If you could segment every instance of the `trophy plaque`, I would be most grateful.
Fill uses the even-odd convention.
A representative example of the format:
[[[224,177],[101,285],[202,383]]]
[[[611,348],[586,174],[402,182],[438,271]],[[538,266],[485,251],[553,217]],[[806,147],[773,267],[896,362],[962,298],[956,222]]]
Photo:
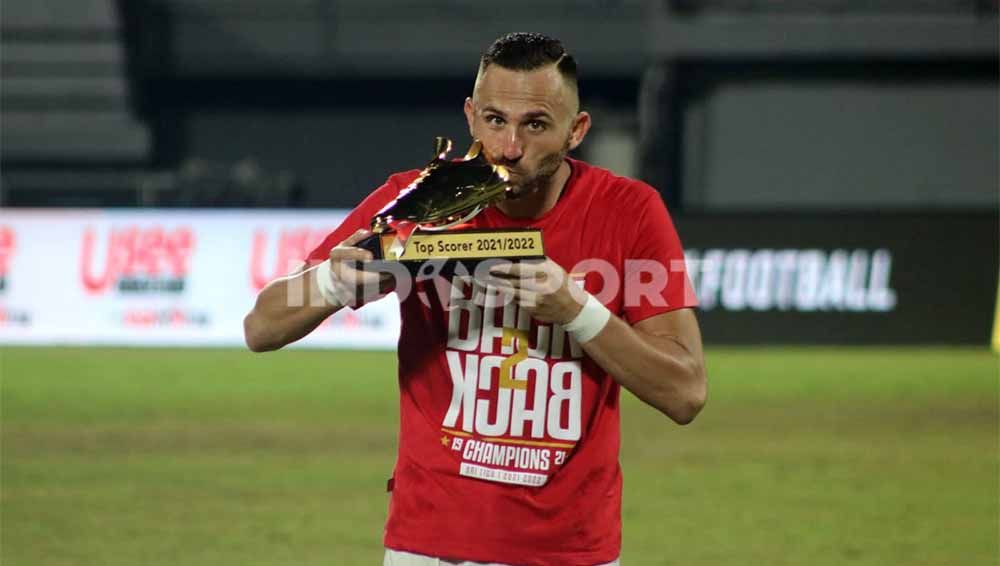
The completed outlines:
[[[434,157],[411,184],[371,219],[371,235],[355,245],[372,252],[374,259],[389,262],[400,262],[414,272],[427,262],[472,267],[484,260],[495,259],[516,261],[545,258],[541,230],[532,228],[488,229],[462,227],[488,206],[511,196],[514,190],[508,183],[509,175],[505,167],[491,164],[483,157],[481,141],[474,142],[463,159],[450,161],[447,156],[452,146],[450,139],[437,137]]]

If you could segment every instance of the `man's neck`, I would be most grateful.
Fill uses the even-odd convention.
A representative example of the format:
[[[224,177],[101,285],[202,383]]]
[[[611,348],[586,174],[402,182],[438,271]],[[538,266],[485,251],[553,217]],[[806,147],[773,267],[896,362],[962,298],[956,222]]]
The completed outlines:
[[[564,159],[559,168],[546,186],[528,195],[515,199],[502,200],[496,204],[497,208],[510,218],[531,219],[539,218],[554,208],[560,197],[571,174],[571,167]]]

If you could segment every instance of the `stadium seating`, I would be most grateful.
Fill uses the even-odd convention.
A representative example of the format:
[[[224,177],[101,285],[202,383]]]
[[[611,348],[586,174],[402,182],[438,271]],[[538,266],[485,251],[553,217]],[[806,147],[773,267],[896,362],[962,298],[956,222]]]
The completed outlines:
[[[501,10],[468,0],[4,0],[2,15],[2,180],[0,200],[7,204],[160,205],[141,180],[151,173],[178,172],[191,160],[209,161],[216,172],[249,158],[271,174],[288,169],[303,179],[309,204],[349,206],[393,163],[407,163],[412,157],[371,153],[383,166],[352,159],[331,166],[323,153],[344,149],[305,141],[301,152],[295,141],[334,138],[359,128],[349,120],[362,120],[372,142],[356,141],[349,150],[383,142],[371,119],[392,122],[400,148],[417,145],[398,133],[448,130],[450,91],[460,99],[476,59],[488,39],[512,30],[540,30],[563,39],[581,61],[588,107],[598,113],[623,115],[626,126],[602,141],[601,120],[583,154],[611,147],[603,143],[624,131],[616,164],[638,161],[637,174],[655,185],[682,193],[682,128],[668,117],[680,118],[681,99],[705,84],[681,80],[679,70],[698,72],[728,63],[722,74],[752,64],[782,79],[798,77],[802,68],[842,77],[846,64],[868,72],[868,62],[905,62],[917,70],[934,61],[959,60],[977,69],[996,60],[997,0],[682,0],[509,0]],[[384,108],[393,98],[369,96],[402,87],[423,113]],[[681,207],[685,200],[668,194],[669,205]],[[971,73],[958,69],[952,75],[968,78]],[[240,202],[262,202],[255,195]],[[638,159],[628,157],[639,146]]]
[[[124,47],[118,15],[113,0],[79,0],[72,2],[59,2],[51,0],[5,1],[2,16],[2,88],[2,154],[5,192],[52,185],[50,167],[60,168],[59,181],[64,190],[91,189],[118,184],[112,181],[122,179],[121,169],[140,167],[146,163],[151,149],[151,136],[147,127],[135,118],[131,108]],[[115,166],[120,170],[104,180],[98,169]],[[67,175],[67,170],[81,173]]]

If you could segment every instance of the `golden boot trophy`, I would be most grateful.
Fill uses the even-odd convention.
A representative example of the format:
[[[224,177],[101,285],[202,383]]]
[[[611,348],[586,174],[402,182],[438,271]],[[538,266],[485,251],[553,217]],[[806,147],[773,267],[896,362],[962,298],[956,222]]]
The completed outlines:
[[[371,219],[371,235],[356,246],[372,251],[374,259],[389,262],[400,262],[414,272],[427,262],[450,266],[449,272],[458,264],[468,269],[484,260],[497,259],[512,261],[545,258],[541,230],[530,228],[494,229],[461,228],[487,207],[514,194],[514,190],[508,183],[508,172],[504,167],[490,164],[483,155],[481,142],[475,141],[462,160],[447,160],[452,145],[449,139],[437,137],[435,156],[412,183]]]

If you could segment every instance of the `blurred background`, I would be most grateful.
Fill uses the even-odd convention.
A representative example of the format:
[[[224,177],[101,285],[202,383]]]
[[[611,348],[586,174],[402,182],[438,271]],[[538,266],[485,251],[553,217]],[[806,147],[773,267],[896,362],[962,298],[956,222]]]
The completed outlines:
[[[3,0],[0,11],[0,373],[2,380],[2,556],[6,564],[364,564],[379,561],[384,481],[391,471],[397,422],[394,355],[399,313],[391,300],[336,315],[302,343],[312,347],[256,357],[242,351],[242,318],[265,283],[285,273],[391,172],[423,166],[438,134],[469,143],[461,105],[471,90],[480,54],[499,34],[536,30],[561,39],[579,61],[582,103],[595,125],[575,156],[648,182],[660,190],[679,229],[698,297],[712,386],[710,406],[693,426],[674,429],[629,396],[624,409],[625,564],[995,564],[998,557],[997,359],[988,349],[998,314],[1000,118],[997,0],[512,0],[497,6],[462,0]]]

